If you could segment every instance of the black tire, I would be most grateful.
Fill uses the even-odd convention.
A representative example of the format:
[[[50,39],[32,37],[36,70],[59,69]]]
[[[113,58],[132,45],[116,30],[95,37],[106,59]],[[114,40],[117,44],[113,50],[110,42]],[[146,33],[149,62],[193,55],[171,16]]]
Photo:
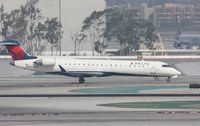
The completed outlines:
[[[171,83],[171,78],[169,76],[167,79],[167,83]]]
[[[79,78],[79,83],[84,83],[85,81],[86,80],[82,77]]]

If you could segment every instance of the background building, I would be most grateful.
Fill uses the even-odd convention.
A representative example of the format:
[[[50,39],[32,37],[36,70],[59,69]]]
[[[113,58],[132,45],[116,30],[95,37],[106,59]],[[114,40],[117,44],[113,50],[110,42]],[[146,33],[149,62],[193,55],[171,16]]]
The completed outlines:
[[[137,18],[146,19],[148,19],[152,21],[156,28],[160,29],[160,30],[164,29],[164,30],[168,29],[175,30],[176,26],[176,19],[177,15],[179,17],[179,21],[183,29],[186,29],[187,31],[194,30],[198,30],[200,26],[200,1],[198,0],[106,0],[106,3],[107,7],[111,7],[120,6],[128,7],[136,10],[139,14]]]
[[[154,13],[153,12],[154,17],[153,22],[156,27],[157,28],[161,30],[175,30],[177,21],[180,23],[180,26],[182,30],[187,31],[198,31],[200,27],[200,6],[196,6],[189,4],[190,5],[176,4],[168,3],[170,4],[166,4],[155,6]]]
[[[192,4],[194,5],[199,4],[199,0],[104,0],[106,1],[106,5],[112,7],[117,5],[130,4],[136,6],[140,5],[144,3],[148,5],[149,7],[159,5],[166,3],[182,4]]]
[[[174,48],[173,45],[174,40],[176,36],[178,30],[177,27],[177,22],[181,23],[180,24],[180,28],[182,33],[196,34],[200,34],[200,1],[198,0],[106,0],[106,4],[107,8],[112,7],[121,6],[125,7],[134,8],[139,14],[137,18],[145,19],[151,21],[154,25],[157,31],[160,32],[164,44],[167,49],[171,49]]]

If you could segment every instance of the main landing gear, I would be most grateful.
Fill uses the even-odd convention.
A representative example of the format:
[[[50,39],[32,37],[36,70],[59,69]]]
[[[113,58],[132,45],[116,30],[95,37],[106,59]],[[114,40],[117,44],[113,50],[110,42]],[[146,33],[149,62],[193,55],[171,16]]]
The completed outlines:
[[[84,83],[85,81],[84,77],[79,77],[79,83]]]
[[[167,83],[170,83],[171,81],[171,77],[168,77],[167,79]]]
[[[167,77],[167,78],[166,82],[169,83],[171,83],[171,77]],[[155,76],[154,75],[154,80],[157,81],[159,81],[159,77]]]
[[[158,76],[154,76],[154,80],[159,81],[159,77]]]

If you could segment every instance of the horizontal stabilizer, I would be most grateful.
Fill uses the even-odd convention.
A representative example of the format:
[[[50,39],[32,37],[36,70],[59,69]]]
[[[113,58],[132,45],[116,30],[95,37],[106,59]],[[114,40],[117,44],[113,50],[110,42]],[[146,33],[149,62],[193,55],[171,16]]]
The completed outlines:
[[[9,46],[13,46],[20,45],[19,42],[18,42],[14,40],[3,40],[5,41],[1,41],[0,44],[0,45]]]

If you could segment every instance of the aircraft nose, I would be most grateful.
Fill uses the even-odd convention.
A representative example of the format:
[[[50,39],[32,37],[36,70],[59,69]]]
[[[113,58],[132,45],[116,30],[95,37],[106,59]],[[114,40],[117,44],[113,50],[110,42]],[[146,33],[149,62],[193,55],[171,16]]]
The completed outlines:
[[[175,69],[174,70],[175,75],[181,75],[181,72]]]
[[[180,74],[181,76],[181,72],[179,71],[174,68],[173,71],[172,76],[173,74],[172,78],[177,78]]]

